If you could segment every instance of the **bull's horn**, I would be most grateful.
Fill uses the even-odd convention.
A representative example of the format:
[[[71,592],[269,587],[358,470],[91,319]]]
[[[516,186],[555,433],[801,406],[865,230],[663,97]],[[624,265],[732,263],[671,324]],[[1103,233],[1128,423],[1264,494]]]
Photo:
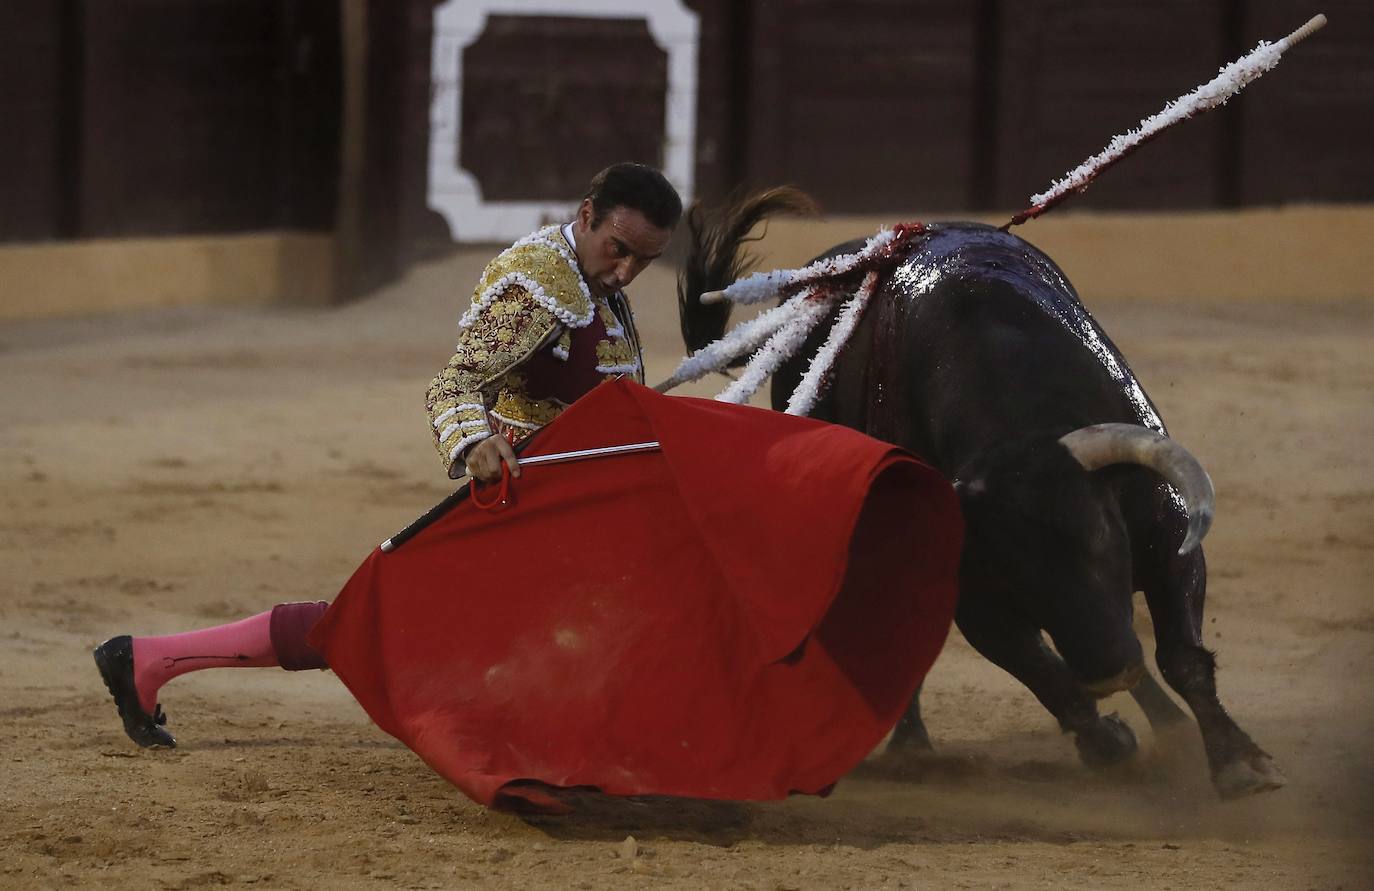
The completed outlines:
[[[1059,440],[1085,470],[1092,471],[1113,464],[1131,463],[1151,468],[1172,484],[1182,497],[1188,512],[1188,531],[1178,553],[1185,554],[1196,548],[1211,526],[1214,513],[1215,494],[1211,480],[1201,464],[1183,447],[1168,437],[1142,426],[1117,423],[1110,423],[1084,427],[1063,436]]]
[[[710,305],[723,302],[727,299],[725,290],[716,290],[712,291],[707,291],[701,294],[699,298],[699,302],[704,305]]]

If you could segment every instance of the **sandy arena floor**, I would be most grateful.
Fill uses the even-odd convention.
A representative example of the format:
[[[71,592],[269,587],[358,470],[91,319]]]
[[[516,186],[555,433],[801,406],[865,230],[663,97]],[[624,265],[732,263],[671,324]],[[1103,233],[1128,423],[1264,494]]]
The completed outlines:
[[[1206,642],[1219,653],[1222,700],[1289,775],[1286,790],[1231,804],[1215,800],[1195,738],[1162,752],[1128,697],[1111,699],[1143,740],[1138,764],[1106,775],[1090,773],[1029,694],[954,637],[927,682],[926,715],[940,752],[920,779],[900,781],[864,766],[831,797],[761,805],[603,802],[572,818],[528,821],[476,807],[370,722],[331,674],[252,670],[205,672],[175,681],[161,695],[181,748],[141,752],[126,739],[91,662],[89,648],[114,632],[157,633],[218,623],[293,599],[330,598],[366,552],[450,491],[429,442],[422,401],[429,378],[448,359],[455,323],[488,252],[470,251],[419,270],[390,291],[344,309],[311,312],[199,310],[0,326],[0,776],[0,887],[193,887],[225,884],[280,888],[724,888],[1259,887],[1370,888],[1374,810],[1374,595],[1374,306],[1113,304],[1093,307],[1132,362],[1178,438],[1201,458],[1218,484],[1218,520],[1207,544],[1212,571]],[[651,380],[660,379],[678,355],[669,270],[653,270],[633,289],[652,356]]]

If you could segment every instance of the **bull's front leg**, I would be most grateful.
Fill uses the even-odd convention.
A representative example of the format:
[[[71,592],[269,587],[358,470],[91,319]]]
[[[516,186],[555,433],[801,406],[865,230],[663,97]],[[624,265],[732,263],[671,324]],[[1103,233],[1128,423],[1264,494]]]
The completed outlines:
[[[970,644],[987,659],[1010,673],[1026,686],[1058,721],[1063,732],[1073,732],[1080,757],[1090,767],[1106,767],[1130,758],[1137,751],[1137,740],[1131,728],[1115,714],[1102,716],[1098,713],[1096,701],[1078,682],[1062,659],[1047,646],[1040,630],[1028,621],[1020,622],[1008,618],[1006,610],[995,604],[985,604],[979,596],[966,589],[962,594],[956,617],[958,627]]]
[[[1205,560],[1201,547],[1183,556],[1161,547],[1157,551],[1167,554],[1144,580],[1146,600],[1155,630],[1157,663],[1166,682],[1182,697],[1195,716],[1202,736],[1214,787],[1223,798],[1233,798],[1282,787],[1287,782],[1272,758],[1239,727],[1220,703],[1216,689],[1214,656],[1200,642],[1206,584]]]
[[[1234,721],[1219,701],[1215,683],[1215,661],[1212,653],[1199,645],[1160,639],[1156,655],[1158,665],[1167,682],[1182,696],[1194,713],[1201,731],[1214,787],[1223,798],[1234,798],[1282,787],[1287,782],[1269,754],[1259,747]]]

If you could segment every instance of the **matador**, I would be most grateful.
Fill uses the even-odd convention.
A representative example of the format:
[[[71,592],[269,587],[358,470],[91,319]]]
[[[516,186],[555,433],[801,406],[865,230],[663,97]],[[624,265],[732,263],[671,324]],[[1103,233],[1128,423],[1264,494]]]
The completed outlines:
[[[427,402],[434,440],[450,478],[498,479],[504,471],[520,476],[513,446],[551,421],[566,407],[605,380],[622,376],[643,382],[643,355],[624,288],[663,252],[682,213],[680,197],[659,170],[638,164],[621,162],[595,175],[571,223],[544,227],[512,244],[488,265],[460,322],[455,354],[429,387]],[[280,604],[270,610],[230,624],[186,633],[147,637],[115,636],[95,649],[94,656],[104,682],[114,698],[127,735],[141,746],[175,746],[157,697],[162,686],[178,675],[207,668],[280,666],[290,671],[328,667],[305,638],[329,604],[324,601]]]

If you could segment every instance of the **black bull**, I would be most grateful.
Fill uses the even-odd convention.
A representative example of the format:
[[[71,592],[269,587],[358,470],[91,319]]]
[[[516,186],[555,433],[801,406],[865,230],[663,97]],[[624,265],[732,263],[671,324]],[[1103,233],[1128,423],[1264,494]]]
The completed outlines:
[[[1271,760],[1230,717],[1217,699],[1214,656],[1200,642],[1207,569],[1197,538],[1210,518],[1210,484],[1194,459],[1168,439],[1158,413],[1114,345],[1082,305],[1069,281],[1046,255],[1014,235],[974,223],[935,224],[928,239],[883,281],[832,371],[830,386],[810,413],[910,449],[942,471],[957,486],[967,525],[956,625],[985,658],[1017,677],[1075,739],[1081,758],[1091,766],[1109,765],[1133,755],[1136,736],[1116,715],[1099,716],[1096,698],[1128,688],[1157,731],[1188,719],[1147,672],[1132,624],[1133,592],[1142,590],[1155,631],[1157,668],[1197,717],[1215,788],[1229,798],[1282,786],[1283,777]],[[693,227],[694,246],[683,272],[680,299],[684,339],[692,350],[721,335],[729,307],[701,307],[699,293],[724,287],[738,270],[743,233],[780,203],[764,195],[736,207],[719,228]],[[772,405],[781,410],[830,327],[827,320],[773,379]],[[889,743],[889,757],[930,747],[919,711],[919,690]],[[1065,435],[1100,424],[1132,425],[1080,433],[1061,444]],[[858,249],[857,242],[837,247],[830,255]]]

